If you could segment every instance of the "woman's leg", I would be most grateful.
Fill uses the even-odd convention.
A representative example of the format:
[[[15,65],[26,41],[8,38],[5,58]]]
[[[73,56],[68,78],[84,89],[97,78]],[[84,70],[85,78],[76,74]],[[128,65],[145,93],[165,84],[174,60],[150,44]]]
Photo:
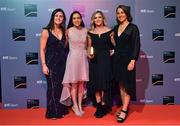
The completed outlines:
[[[72,84],[71,91],[71,95],[73,103],[73,107],[72,108],[76,115],[79,116],[80,116],[80,114],[77,101],[77,85],[78,87],[77,82],[76,84]]]
[[[98,103],[100,103],[102,98],[101,97],[101,92],[96,92],[95,95],[97,104]]]
[[[83,114],[84,112],[82,109],[82,103],[84,92],[84,82],[82,81],[78,83],[78,104],[80,112]]]
[[[104,91],[101,92],[101,97],[102,101],[101,104],[104,105],[105,105],[104,95]]]
[[[101,107],[102,109],[101,104],[101,93],[100,92],[96,92],[95,94],[96,102],[96,113],[95,111],[94,116],[98,117],[99,116],[101,112]]]
[[[97,109],[94,115],[97,117],[95,118],[101,118],[107,114],[108,113],[107,108],[106,102],[104,98],[104,91],[100,91],[102,92],[96,92],[96,97],[97,105]]]
[[[110,108],[110,102],[112,101],[108,101],[112,99],[109,99],[109,97],[110,93],[106,91],[102,91],[101,94],[102,102],[101,100],[102,113],[102,117],[109,113],[111,111]]]
[[[125,111],[129,108],[128,107],[130,100],[130,96],[126,91],[126,90],[123,85],[124,84],[121,84],[120,89],[120,93],[122,101],[122,110],[126,110]]]
[[[124,99],[123,103],[122,110],[126,110],[125,111],[129,108],[128,107],[130,100],[130,96],[124,89],[124,91],[123,95],[124,93],[123,98],[124,96],[123,100]]]
[[[124,86],[123,88],[122,83],[121,81],[119,85],[121,85],[119,87],[120,91],[120,95],[122,102],[123,105],[124,101]]]
[[[124,87],[122,86],[123,84],[121,81],[119,84],[120,96],[122,103],[123,106],[124,104],[124,94],[125,96],[124,91]],[[121,109],[117,111],[116,116],[120,116],[119,115],[121,111]]]
[[[123,122],[125,120],[128,113],[128,107],[130,100],[130,95],[128,94],[123,86],[120,86],[120,89],[122,101],[122,107],[119,117],[118,115],[118,120],[119,122]]]

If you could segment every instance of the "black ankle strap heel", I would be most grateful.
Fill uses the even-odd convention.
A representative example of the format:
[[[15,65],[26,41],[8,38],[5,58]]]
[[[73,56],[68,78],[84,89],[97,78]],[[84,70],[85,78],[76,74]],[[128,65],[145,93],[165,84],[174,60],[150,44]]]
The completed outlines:
[[[119,116],[117,117],[117,121],[120,123],[124,122],[126,119],[128,115],[128,110],[124,111],[126,110],[122,110],[120,111],[126,114],[124,118],[120,117],[120,113]]]

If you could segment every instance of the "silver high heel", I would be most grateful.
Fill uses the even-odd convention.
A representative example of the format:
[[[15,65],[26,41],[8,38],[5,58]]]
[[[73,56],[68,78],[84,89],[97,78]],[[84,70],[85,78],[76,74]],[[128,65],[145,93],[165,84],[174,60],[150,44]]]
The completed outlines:
[[[79,110],[77,111],[73,105],[72,108],[72,109],[75,114],[75,115],[80,116],[82,116],[81,112]]]
[[[82,108],[82,106],[79,106],[79,112],[83,115],[85,113]]]
[[[80,110],[80,114],[81,112],[82,116],[85,112],[86,111]]]

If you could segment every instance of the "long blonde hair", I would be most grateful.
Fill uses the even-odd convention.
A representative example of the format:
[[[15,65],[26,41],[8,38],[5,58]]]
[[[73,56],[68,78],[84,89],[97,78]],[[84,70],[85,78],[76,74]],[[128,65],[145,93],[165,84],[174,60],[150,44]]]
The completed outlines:
[[[103,20],[103,25],[106,26],[107,26],[107,22],[105,17],[102,11],[98,10],[94,12],[91,17],[90,30],[94,31],[93,30],[95,29],[95,25],[94,20],[96,14],[98,13],[102,16]]]

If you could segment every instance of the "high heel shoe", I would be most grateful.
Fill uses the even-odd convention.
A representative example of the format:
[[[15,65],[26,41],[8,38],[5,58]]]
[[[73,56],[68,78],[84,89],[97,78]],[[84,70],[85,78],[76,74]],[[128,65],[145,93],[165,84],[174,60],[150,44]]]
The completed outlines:
[[[85,112],[83,110],[81,105],[79,105],[79,111],[81,114],[82,116]]]
[[[117,118],[117,121],[120,123],[124,122],[126,119],[128,115],[128,110],[124,111],[125,110],[121,110],[121,112],[125,113],[125,117],[124,118],[120,117],[121,113]]]
[[[79,116],[83,116],[82,115],[78,109],[77,111],[73,105],[72,108],[72,109],[75,114],[75,115]]]
[[[121,112],[122,111],[117,111],[115,114],[117,118],[118,118]]]
[[[80,110],[80,113],[83,115],[85,112],[82,110]]]
[[[101,118],[105,116],[105,115],[109,113],[108,109],[106,105],[101,105],[100,109],[99,110],[96,115],[96,118]]]
[[[100,102],[96,104],[96,112],[94,114],[95,117],[98,116],[101,111],[101,102]]]

